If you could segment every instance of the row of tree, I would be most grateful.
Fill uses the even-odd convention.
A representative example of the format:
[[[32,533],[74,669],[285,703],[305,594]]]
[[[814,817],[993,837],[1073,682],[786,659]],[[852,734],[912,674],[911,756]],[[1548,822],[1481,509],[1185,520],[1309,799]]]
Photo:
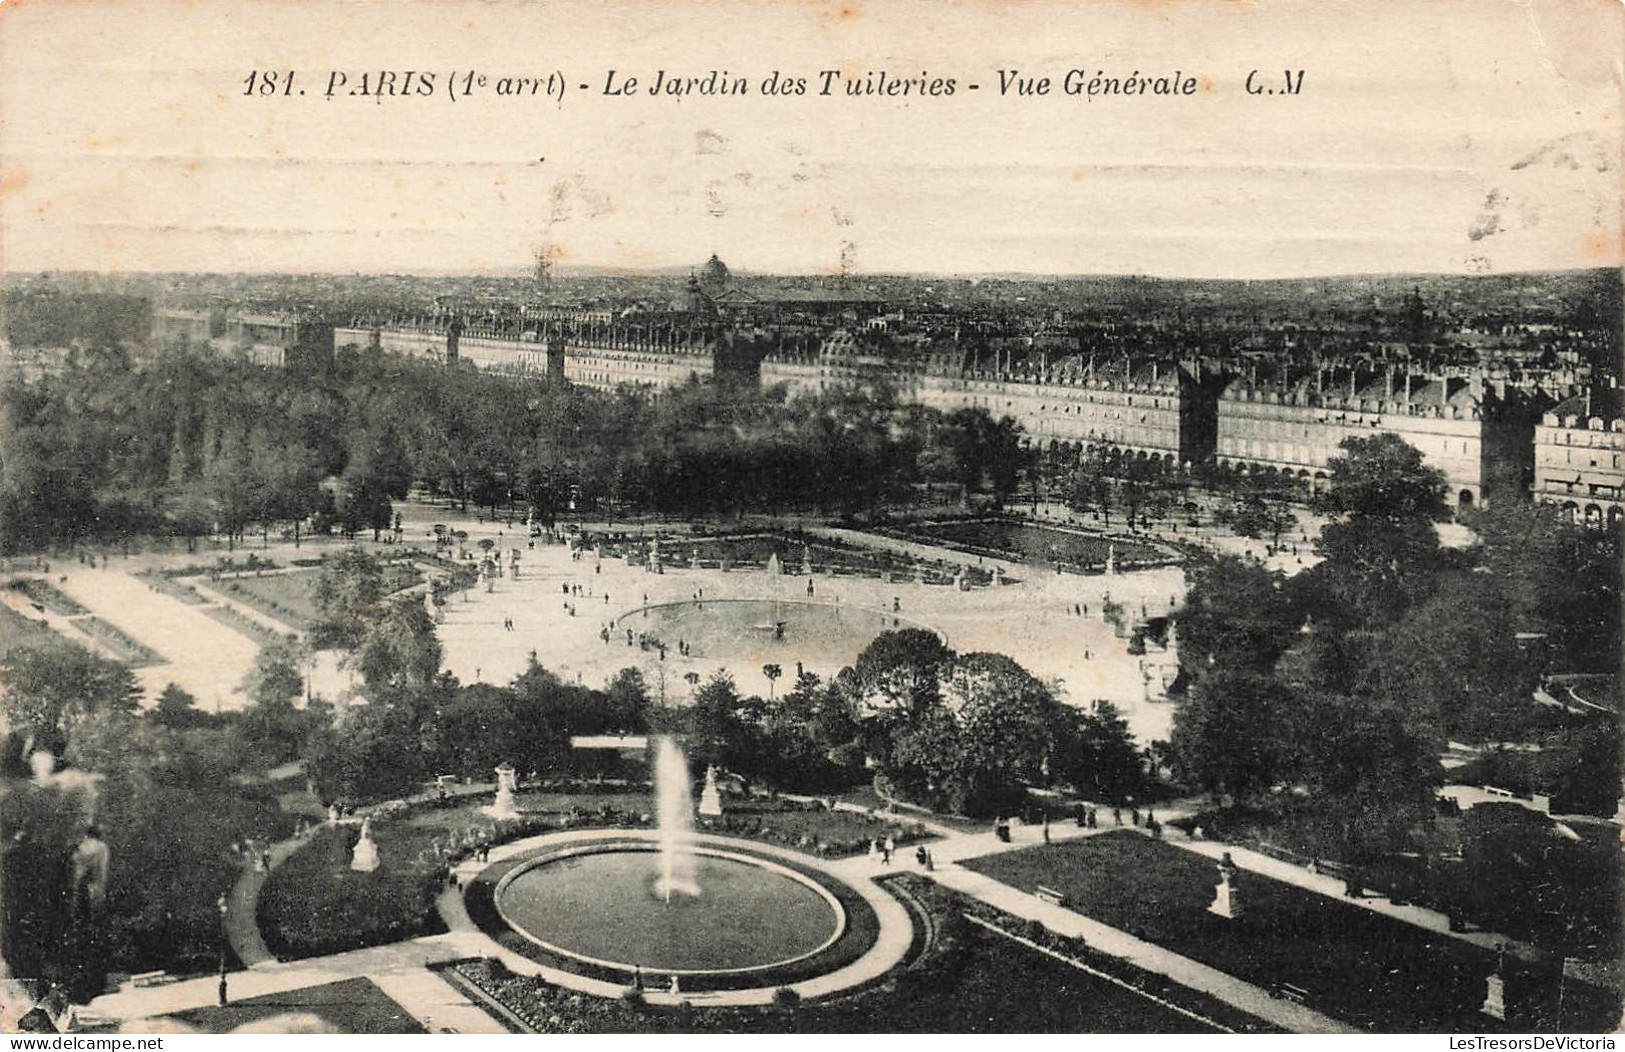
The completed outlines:
[[[910,497],[918,484],[932,482],[989,490],[1000,502],[1014,491],[1023,458],[1016,426],[973,409],[948,413],[900,404],[884,389],[787,400],[785,393],[728,390],[695,381],[653,401],[633,391],[606,393],[545,381],[494,376],[465,363],[444,366],[344,348],[330,371],[268,369],[181,346],[139,363],[115,347],[75,351],[63,371],[0,390],[0,555],[88,538],[116,540],[147,531],[193,538],[217,532],[238,541],[251,531],[299,532],[302,523],[348,535],[391,527],[391,506],[417,480],[465,505],[520,506],[549,521],[570,509],[700,514],[809,508],[852,513]]]

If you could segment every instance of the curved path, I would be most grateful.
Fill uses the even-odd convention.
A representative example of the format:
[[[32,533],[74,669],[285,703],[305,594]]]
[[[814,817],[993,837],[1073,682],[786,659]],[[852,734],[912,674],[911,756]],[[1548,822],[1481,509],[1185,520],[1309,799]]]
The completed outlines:
[[[874,910],[880,927],[875,945],[856,961],[824,975],[789,985],[807,1001],[847,990],[878,978],[904,961],[913,936],[913,924],[904,905],[876,884],[873,864],[864,858],[830,862],[802,853],[754,841],[708,834],[696,834],[696,842],[719,847],[747,843],[751,850],[825,872],[855,889]],[[477,928],[465,910],[460,889],[443,892],[438,902],[443,920],[452,934],[486,942],[482,955],[498,957],[515,973],[537,975],[557,986],[609,997],[618,996],[623,985],[585,977],[543,965],[506,949]],[[491,849],[489,861],[466,860],[456,868],[459,885],[464,886],[489,865],[543,848],[603,840],[657,839],[656,831],[612,829],[575,830],[539,835]],[[675,995],[650,989],[645,996],[650,1003],[674,1005],[685,1001],[698,1005],[760,1005],[772,1003],[776,986],[736,990],[700,991]]]
[[[302,845],[304,841],[296,838],[277,843],[268,849],[270,867],[262,870],[246,858],[242,870],[227,897],[224,927],[227,940],[238,959],[248,968],[258,968],[277,963],[278,959],[269,949],[264,941],[257,922],[257,900],[270,872]]]

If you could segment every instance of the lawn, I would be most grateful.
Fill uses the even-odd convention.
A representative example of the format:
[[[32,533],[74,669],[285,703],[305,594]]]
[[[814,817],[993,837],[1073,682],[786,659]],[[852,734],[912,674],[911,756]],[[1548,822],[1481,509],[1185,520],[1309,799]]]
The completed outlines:
[[[256,915],[267,946],[281,959],[312,957],[404,940],[445,930],[434,904],[443,883],[444,866],[436,857],[432,845],[446,830],[419,827],[403,822],[380,821],[371,826],[382,864],[370,874],[350,870],[351,855],[360,833],[357,825],[319,826],[308,841],[272,871],[261,891]]]
[[[217,581],[212,586],[229,597],[302,631],[308,630],[322,617],[317,598],[321,570],[307,569],[258,576],[244,575]],[[418,582],[419,574],[411,564],[391,564],[383,567],[383,587],[386,595]]]
[[[1167,562],[1169,557],[1154,547],[1129,540],[1082,533],[1000,519],[913,524],[902,529],[903,534],[925,543],[961,547],[978,554],[990,555],[1036,566],[1051,567],[1058,561],[1067,566],[1103,568],[1109,555],[1113,553],[1117,567]]]
[[[231,607],[211,604],[197,607],[199,612],[263,646],[284,640],[295,634],[291,632],[279,632]]]
[[[1269,990],[1284,982],[1306,990],[1309,1005],[1352,1023],[1382,1031],[1439,1032],[1463,1025],[1480,1031],[1493,1022],[1477,1013],[1484,996],[1484,978],[1495,968],[1495,955],[1476,946],[1255,874],[1243,873],[1236,892],[1248,912],[1231,921],[1208,912],[1218,878],[1215,863],[1203,857],[1128,831],[1107,833],[1084,840],[982,857],[965,863],[970,868],[1023,891],[1041,884],[1061,891],[1075,910]]]
[[[696,552],[703,563],[714,564],[725,556],[734,566],[764,566],[772,555],[776,554],[784,571],[793,575],[800,572],[804,550],[814,571],[821,574],[836,572],[878,576],[888,571],[902,575],[912,575],[917,572],[916,561],[908,557],[884,551],[859,549],[832,544],[826,540],[774,533],[685,538],[662,539],[663,559],[686,565]]]
[[[26,648],[40,649],[62,645],[67,642],[44,622],[18,613],[8,606],[0,603],[0,660],[6,659],[14,650]]]
[[[210,1006],[176,1013],[171,1017],[209,1033],[227,1033],[245,1025],[258,1024],[286,1015],[313,1017],[330,1032],[349,1034],[421,1034],[427,1032],[402,1006],[390,998],[368,978],[353,978],[332,983],[235,1001],[225,1006]],[[292,1020],[277,1020],[266,1032],[288,1033]],[[301,1027],[297,1032],[318,1032]]]
[[[213,587],[230,598],[302,631],[309,629],[321,615],[316,600],[319,570],[280,572],[267,576],[240,576],[215,582]]]

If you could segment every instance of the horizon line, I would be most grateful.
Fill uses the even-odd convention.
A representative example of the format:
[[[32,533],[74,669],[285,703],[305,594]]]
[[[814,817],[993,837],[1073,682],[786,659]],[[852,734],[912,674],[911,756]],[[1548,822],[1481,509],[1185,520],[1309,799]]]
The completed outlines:
[[[819,272],[761,271],[730,267],[731,276],[761,279],[809,279],[850,283],[881,279],[1065,281],[1095,279],[1127,279],[1173,282],[1216,282],[1255,283],[1364,278],[1440,278],[1481,279],[1616,271],[1625,279],[1625,264],[1574,266],[1480,272],[1424,270],[1332,271],[1312,274],[1260,276],[1173,275],[1126,271],[1095,271],[1061,272],[1003,270],[975,271],[880,271],[842,276]],[[246,277],[325,277],[488,278],[535,281],[521,266],[506,269],[426,270],[260,270],[179,269],[123,270],[60,268],[0,270],[0,280],[57,275],[111,277],[217,276]],[[684,270],[695,271],[694,265],[677,264],[668,266],[638,269],[609,266],[579,266],[555,271],[555,278],[618,277],[681,277]]]

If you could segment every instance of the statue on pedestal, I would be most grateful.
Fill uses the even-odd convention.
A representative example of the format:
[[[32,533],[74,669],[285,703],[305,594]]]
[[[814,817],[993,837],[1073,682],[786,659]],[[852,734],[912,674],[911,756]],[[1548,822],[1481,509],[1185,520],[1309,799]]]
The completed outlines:
[[[1486,978],[1486,997],[1480,1008],[1482,1013],[1501,1021],[1506,1021],[1505,982],[1503,974],[1505,955],[1505,947],[1501,946],[1496,970]]]
[[[1116,573],[1115,547],[1115,543],[1109,543],[1105,569],[1106,575],[1112,575]]]
[[[377,846],[371,837],[370,817],[363,820],[360,837],[354,849],[350,868],[356,872],[372,872],[378,868],[380,859]]]
[[[485,812],[495,818],[510,818],[518,815],[514,799],[517,771],[511,764],[505,763],[495,768],[497,786],[495,799],[493,804]]]
[[[1221,881],[1216,887],[1215,899],[1208,908],[1210,912],[1228,919],[1235,919],[1242,915],[1242,906],[1236,894],[1236,878],[1241,868],[1235,864],[1229,852],[1225,852],[1218,866]]]
[[[714,766],[708,766],[698,808],[699,814],[706,816],[720,816],[723,812],[718,788],[716,782],[716,772]]]

